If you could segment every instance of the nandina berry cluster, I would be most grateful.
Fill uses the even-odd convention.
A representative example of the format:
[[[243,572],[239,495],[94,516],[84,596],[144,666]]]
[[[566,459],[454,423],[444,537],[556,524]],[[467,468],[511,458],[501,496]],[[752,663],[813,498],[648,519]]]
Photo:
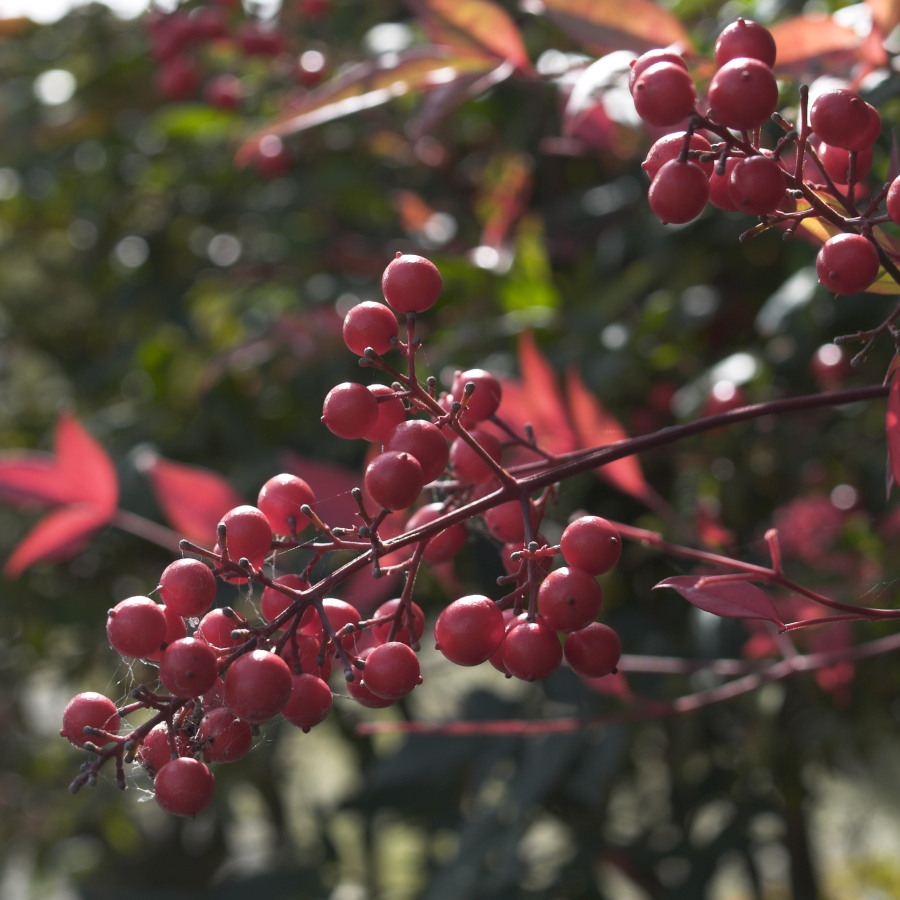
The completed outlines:
[[[258,727],[278,717],[307,732],[327,718],[337,693],[368,707],[387,707],[403,699],[423,681],[418,655],[427,617],[412,597],[419,565],[445,563],[461,552],[474,531],[495,545],[508,574],[497,580],[503,596],[467,595],[442,609],[433,625],[435,646],[449,661],[466,667],[489,662],[507,676],[530,681],[546,678],[564,662],[579,675],[593,679],[615,671],[622,647],[614,630],[598,621],[604,598],[597,578],[615,566],[622,548],[618,529],[600,516],[583,515],[564,527],[559,545],[551,547],[539,532],[554,492],[527,490],[516,466],[533,473],[536,458],[549,468],[554,460],[502,416],[502,381],[484,369],[457,371],[444,392],[416,375],[416,318],[438,300],[443,283],[436,265],[421,256],[399,253],[386,267],[381,284],[385,302],[364,301],[346,313],[344,341],[366,372],[387,375],[390,384],[347,382],[336,385],[323,400],[322,423],[342,439],[368,441],[370,448],[360,487],[353,492],[359,511],[352,522],[325,523],[316,512],[316,495],[303,478],[286,472],[272,477],[260,488],[255,505],[241,505],[224,513],[208,547],[182,542],[186,556],[167,565],[150,595],[125,598],[108,611],[108,643],[125,659],[141,659],[154,668],[154,682],[138,685],[122,707],[94,691],[76,695],[65,709],[61,734],[93,755],[72,787],[95,781],[100,766],[115,758],[120,785],[125,786],[124,765],[133,761],[152,777],[157,802],[173,815],[194,816],[214,799],[214,766],[240,759],[251,750]],[[402,591],[365,618],[355,605],[334,596],[343,580],[366,566],[377,576],[396,571],[406,576]],[[219,602],[224,590],[253,591],[253,618]],[[329,565],[336,553],[355,553],[355,562]],[[140,710],[144,721],[128,729],[124,723]],[[294,563],[295,571],[280,571],[283,559]]]
[[[776,43],[765,26],[740,18],[720,32],[714,51],[714,74],[700,93],[684,58],[672,50],[652,50],[633,60],[630,81],[636,110],[648,125],[671,130],[652,145],[642,166],[651,180],[647,202],[663,223],[685,224],[700,216],[708,203],[723,210],[749,213],[762,219],[761,227],[780,226],[789,236],[807,220],[818,219],[830,234],[817,254],[816,269],[821,284],[838,295],[854,294],[870,289],[882,266],[894,267],[890,242],[879,238],[877,226],[886,221],[900,222],[900,185],[891,192],[889,184],[871,200],[859,201],[867,195],[863,182],[872,167],[873,147],[881,133],[881,118],[876,109],[854,90],[837,86],[821,92],[809,104],[807,88],[800,88],[799,117],[794,124],[776,112],[780,95],[773,70],[776,62]],[[886,212],[878,212],[881,200],[886,199]]]

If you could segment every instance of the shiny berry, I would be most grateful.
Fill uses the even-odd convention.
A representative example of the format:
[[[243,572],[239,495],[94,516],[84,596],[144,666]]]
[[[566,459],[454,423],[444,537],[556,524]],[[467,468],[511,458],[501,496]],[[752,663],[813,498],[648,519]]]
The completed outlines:
[[[816,261],[816,268],[819,281],[828,289],[839,295],[849,295],[864,291],[870,286],[877,276],[880,263],[876,249],[872,241],[861,235],[853,233],[842,233],[832,237],[820,248]]]
[[[385,269],[382,278],[382,289],[386,302],[396,311],[402,313],[417,313],[425,311],[437,301],[442,288],[442,280],[439,270],[430,260],[417,255],[397,253],[395,259],[391,261]]]
[[[174,815],[192,818],[209,805],[214,795],[214,778],[208,767],[201,761],[188,757],[179,757],[168,762],[160,768],[155,777],[153,785],[156,800],[163,809]]]

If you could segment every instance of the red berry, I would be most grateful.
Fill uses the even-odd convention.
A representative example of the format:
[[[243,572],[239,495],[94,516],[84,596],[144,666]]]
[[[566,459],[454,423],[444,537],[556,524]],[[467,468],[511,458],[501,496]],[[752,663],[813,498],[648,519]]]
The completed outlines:
[[[463,483],[477,485],[493,479],[496,473],[486,460],[461,438],[457,438],[450,447],[449,460],[454,476]],[[502,444],[494,434],[480,429],[472,429],[469,433],[490,459],[499,464],[502,457]]]
[[[635,107],[640,117],[650,125],[662,127],[679,124],[693,112],[696,99],[696,92],[693,80],[685,68],[672,62],[657,62],[645,69],[635,80],[632,91]]]
[[[514,622],[506,634],[499,650],[500,660],[507,673],[515,677],[528,681],[542,680],[554,672],[562,661],[563,651],[559,638],[555,630],[540,618],[532,621],[522,620]]]
[[[816,261],[816,268],[819,281],[828,289],[839,295],[848,295],[865,291],[876,278],[880,264],[875,246],[871,240],[861,235],[852,233],[842,233],[832,237],[820,248]]]
[[[723,174],[718,174],[718,162],[709,180],[709,202],[720,209],[728,211],[736,211],[737,207],[731,196],[729,188],[730,175],[743,157],[730,156],[725,160]]]
[[[597,622],[592,622],[585,627],[569,634],[566,639],[564,647],[565,658],[570,667],[578,674],[587,677],[599,677],[615,672],[621,653],[621,642],[617,633],[607,625]]]
[[[678,159],[684,148],[687,132],[683,131],[676,131],[659,138],[651,147],[641,166],[652,182],[662,166],[671,160]],[[700,134],[692,133],[689,140],[689,161],[700,167],[708,177],[712,174],[715,162],[711,159],[702,163],[695,157],[700,154],[711,152],[711,146],[708,140]]]
[[[631,61],[629,75],[629,90],[633,93],[635,83],[640,75],[652,65],[663,62],[675,64],[687,71],[687,65],[682,56],[672,50],[657,48],[648,51]]]
[[[442,280],[439,270],[430,260],[417,255],[397,253],[395,259],[391,261],[385,269],[382,278],[382,290],[386,301],[395,311],[403,313],[417,313],[425,311],[437,301],[442,288]]]
[[[900,224],[900,175],[891,182],[886,198],[886,211],[891,220],[896,224]]]
[[[384,442],[384,450],[406,452],[415,457],[422,467],[424,482],[427,484],[439,477],[445,471],[449,458],[449,448],[443,432],[436,424],[423,419],[412,419],[400,423],[389,433]]]
[[[392,387],[376,383],[368,388],[377,400],[377,417],[375,423],[362,434],[362,438],[374,444],[383,444],[396,426],[406,421],[408,411],[402,399]]]
[[[756,58],[740,57],[728,61],[715,73],[709,85],[708,96],[709,105],[716,120],[727,127],[742,130],[755,129],[768,120],[776,108],[778,100],[778,87],[771,68]]]
[[[273,653],[257,649],[239,656],[229,667],[225,676],[225,705],[239,718],[252,723],[260,723],[272,718],[282,709],[291,692],[292,676],[290,669],[283,658]]]
[[[118,733],[121,722],[118,710],[114,702],[105,696],[96,692],[84,692],[76,695],[69,701],[63,713],[61,735],[80,748],[88,741],[99,746],[107,743],[108,739],[85,734],[85,727],[96,728],[114,734]]]
[[[212,708],[204,714],[197,728],[196,741],[206,761],[213,763],[224,763],[236,761],[246,756],[252,746],[253,738],[252,726],[247,722],[235,717],[231,710],[224,707]]]
[[[822,142],[817,149],[817,155],[825,171],[831,179],[839,185],[848,185],[862,181],[867,175],[871,168],[874,154],[871,146],[855,151],[851,151]]]
[[[191,618],[201,616],[211,608],[215,600],[217,582],[214,574],[207,564],[197,559],[179,559],[167,566],[162,573],[158,590],[160,597],[168,609],[180,616]]]
[[[408,644],[398,641],[392,641],[374,647],[366,657],[363,673],[363,682],[375,695],[394,701],[407,694],[416,686],[422,682],[418,657]]]
[[[162,654],[159,665],[159,675],[161,683],[174,697],[199,697],[212,688],[218,676],[218,661],[216,653],[210,645],[201,639],[193,637],[185,637],[170,644]]]
[[[330,431],[339,437],[350,439],[360,438],[376,423],[378,416],[378,403],[374,394],[360,383],[344,382],[332,388],[326,396],[323,405],[322,421]]]
[[[240,629],[244,623],[233,614],[229,615],[220,608],[216,608],[205,614],[201,619],[197,628],[196,635],[206,641],[212,647],[217,650],[230,650],[240,645],[246,638],[239,635],[235,637],[232,633]]]
[[[445,562],[455,557],[463,549],[468,537],[468,531],[464,523],[458,522],[448,527],[429,538],[423,554],[423,559],[427,562],[434,564]],[[423,506],[415,511],[410,517],[406,525],[406,530],[411,531],[427,524],[445,514],[446,510],[442,503],[437,502]]]
[[[275,587],[269,586],[264,588],[260,600],[260,613],[266,622],[272,622],[295,602],[296,598],[289,593],[284,592]],[[306,590],[309,586],[308,581],[300,575],[291,573],[275,578],[275,583],[294,590]]]
[[[421,466],[416,458],[409,453],[394,451],[384,451],[367,465],[364,477],[364,487],[374,502],[387,509],[395,510],[404,509],[412,505],[419,496],[425,483]]]
[[[810,126],[817,136],[826,143],[849,150],[858,150],[872,145],[880,129],[880,119],[877,112],[855,92],[847,89],[832,89],[820,94],[811,104],[809,112]]]
[[[488,530],[493,537],[504,543],[523,543],[526,534],[525,523],[525,517],[522,506],[518,500],[511,500],[486,510],[483,517]],[[528,506],[532,527],[537,525],[537,519],[533,504],[529,500]]]
[[[154,791],[158,804],[168,812],[176,816],[193,817],[209,805],[214,796],[214,779],[208,767],[200,761],[189,757],[179,757],[168,762],[159,769],[154,780]]]
[[[170,736],[169,725],[161,721],[147,732],[140,744],[136,753],[136,760],[154,776],[171,759],[188,754],[188,743],[185,733],[179,730],[173,732],[174,741]],[[175,749],[175,757],[172,752],[173,744]]]
[[[243,92],[241,80],[237,76],[227,73],[216,76],[206,83],[203,92],[204,98],[210,105],[221,109],[234,110],[239,106]]]
[[[333,706],[333,697],[331,689],[323,679],[313,674],[304,673],[293,675],[291,694],[281,713],[287,721],[306,732],[326,718]]]
[[[589,572],[569,565],[550,572],[540,585],[538,591],[538,609],[547,624],[558,631],[568,632],[582,628],[595,619],[599,613],[602,605],[602,590]]]
[[[342,328],[343,339],[348,348],[358,356],[363,357],[367,348],[373,349],[376,353],[383,355],[393,347],[399,332],[398,321],[394,312],[382,303],[371,301],[363,301],[349,310],[345,316]]]
[[[504,636],[505,623],[500,608],[487,597],[480,595],[469,595],[452,602],[439,614],[434,628],[436,647],[447,659],[461,666],[474,666],[488,659],[498,647]]]
[[[298,533],[308,524],[309,519],[299,511],[302,505],[312,505],[315,501],[315,494],[306,481],[292,474],[282,473],[267,480],[260,490],[257,499],[257,505],[270,524],[271,530],[278,534],[291,535]]]
[[[124,657],[146,657],[159,649],[165,637],[167,624],[164,608],[148,597],[136,596],[122,601],[109,611],[106,628],[108,639],[112,647]]]
[[[714,53],[715,64],[718,69],[730,60],[741,57],[748,57],[757,59],[772,68],[776,58],[776,43],[770,31],[764,26],[752,20],[739,18],[724,28],[716,41]]]
[[[581,516],[567,525],[560,538],[560,551],[567,564],[595,575],[603,574],[613,568],[620,558],[622,545],[620,536],[616,528],[604,518],[597,516]]]
[[[468,399],[462,422],[468,427],[476,422],[490,418],[496,411],[499,406],[502,396],[502,389],[499,379],[491,373],[482,369],[471,369],[464,371],[457,372],[454,377],[451,393],[454,400],[462,401],[466,386],[470,382],[474,385],[475,389]]]
[[[332,655],[323,648],[320,638],[297,631],[284,644],[279,652],[288,664],[293,674],[303,673],[316,675],[326,681],[330,677],[332,665]],[[322,653],[321,666],[318,662]]]
[[[728,181],[728,188],[732,201],[739,210],[756,215],[765,215],[775,210],[784,201],[785,191],[787,186],[783,170],[776,161],[761,154],[737,160],[730,173]]]
[[[676,159],[668,161],[660,168],[650,187],[648,194],[648,204],[663,224],[684,224],[698,217],[703,210],[709,197],[709,179],[703,170],[693,162],[683,162]]]
[[[219,528],[225,527],[225,541],[229,556],[234,562],[246,557],[257,569],[271,550],[273,537],[272,526],[265,514],[259,508],[248,505],[241,505],[230,510],[220,519]]]
[[[399,623],[396,619],[397,613],[400,606],[400,598],[394,598],[380,605],[373,615],[373,619],[383,619],[387,620],[372,627],[373,637],[380,643],[386,643],[390,641],[399,642],[410,645],[418,643],[424,631],[425,621],[425,616],[420,606],[414,602],[410,602],[406,612],[402,613]]]
[[[183,100],[195,93],[199,85],[200,77],[196,65],[190,60],[180,56],[176,56],[165,61],[157,72],[157,82],[160,93],[168,100]]]

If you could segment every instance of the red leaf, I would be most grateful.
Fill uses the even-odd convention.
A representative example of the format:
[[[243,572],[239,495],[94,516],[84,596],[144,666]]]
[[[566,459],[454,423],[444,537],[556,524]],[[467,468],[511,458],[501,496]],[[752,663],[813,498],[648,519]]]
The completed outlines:
[[[139,459],[138,465],[149,478],[162,513],[171,526],[184,537],[202,545],[209,546],[215,542],[217,525],[223,514],[236,506],[243,504],[244,500],[224,478],[208,469],[174,462],[149,452]]]
[[[521,333],[518,348],[519,361],[525,400],[528,410],[528,420],[533,426],[538,443],[542,448],[552,453],[564,453],[577,448],[577,439],[569,421],[566,409],[556,376],[548,361],[538,347],[531,331]]]
[[[886,436],[888,452],[889,468],[887,482],[888,494],[893,484],[900,483],[900,376],[895,371],[891,380],[886,411]]]
[[[5,460],[0,461],[0,499],[9,504],[17,506],[32,504],[55,506],[77,501],[79,492],[78,486],[71,484],[60,471],[54,458],[36,453],[9,455]]]
[[[118,503],[118,480],[113,462],[103,448],[71,414],[64,414],[59,420],[55,436],[55,446],[57,463],[61,476],[78,492],[78,499],[96,505],[105,510],[114,511]]]
[[[784,624],[780,618],[771,598],[766,592],[746,581],[732,581],[722,582],[710,581],[711,576],[673,576],[662,581],[653,588],[672,588],[694,606],[718,616],[748,619],[763,619],[776,623],[780,628]],[[702,587],[696,587],[700,581],[706,581]]]
[[[69,558],[81,549],[94,531],[108,523],[111,516],[110,511],[87,503],[66,506],[51,512],[42,519],[16,548],[4,566],[4,573],[9,577],[17,577],[28,567],[37,563],[53,561]]]
[[[499,153],[486,168],[477,202],[478,212],[484,223],[480,240],[480,245],[500,249],[507,240],[514,224],[526,210],[533,185],[533,160],[526,153]]]
[[[256,156],[261,140],[270,135],[281,137],[297,133],[335,119],[379,106],[403,95],[430,90],[447,85],[465,74],[486,71],[494,66],[493,61],[478,57],[455,55],[442,47],[421,47],[355,64],[328,82],[306,94],[300,102],[288,108],[273,123],[249,136],[238,150],[236,159],[239,165],[245,165]]]
[[[606,411],[600,402],[585,386],[577,370],[570,368],[567,373],[567,394],[569,407],[578,437],[580,447],[584,448],[609,446],[629,437],[618,420]],[[629,456],[600,466],[595,472],[620,490],[641,500],[646,500],[652,492],[644,477],[639,461],[636,456]]]
[[[546,16],[575,41],[599,55],[614,50],[632,50],[638,53],[651,49],[676,44],[688,50],[691,46],[689,35],[677,18],[670,12],[652,0],[541,0],[534,0],[528,7]]]
[[[530,71],[531,66],[520,32],[511,17],[503,8],[488,0],[407,0],[433,43],[448,46],[457,52],[508,61],[521,71]]]
[[[819,72],[829,57],[835,62],[845,61],[848,57],[852,60],[859,56],[862,39],[854,30],[838,24],[832,17],[822,14],[795,17],[773,25],[770,29],[775,40],[777,49],[776,70],[811,71]]]

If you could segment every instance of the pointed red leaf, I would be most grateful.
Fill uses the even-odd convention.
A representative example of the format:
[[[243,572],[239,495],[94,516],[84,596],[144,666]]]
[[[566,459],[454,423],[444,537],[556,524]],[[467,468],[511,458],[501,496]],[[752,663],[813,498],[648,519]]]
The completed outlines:
[[[528,5],[529,10],[543,14],[580,45],[598,54],[616,50],[632,50],[638,53],[651,49],[676,44],[686,49],[692,47],[689,35],[678,19],[660,4],[649,0],[539,0],[531,0]]]
[[[79,499],[79,489],[63,476],[52,456],[35,453],[24,453],[8,456],[0,462],[0,499],[9,504],[17,506],[31,504],[54,506],[70,503]]]
[[[567,372],[566,384],[569,407],[581,448],[586,448],[607,446],[629,438],[624,427],[605,409],[597,398],[588,390],[576,369],[570,368]],[[623,492],[642,500],[648,497],[651,490],[645,479],[637,456],[629,456],[608,463],[598,468],[597,473]]]
[[[237,151],[237,163],[244,166],[256,156],[261,140],[270,135],[281,137],[297,133],[335,119],[379,106],[403,95],[430,90],[449,84],[462,75],[492,69],[495,62],[481,57],[455,55],[442,47],[422,47],[386,55],[353,65],[328,82],[306,94],[300,102],[286,109],[274,122],[249,136]]]
[[[886,437],[888,452],[888,494],[893,484],[900,483],[900,376],[895,371],[891,380],[886,411]]]
[[[79,499],[107,510],[114,511],[118,503],[118,480],[114,464],[102,446],[89,434],[75,417],[67,413],[62,415],[58,423],[55,436],[56,462],[61,475],[78,493]]]
[[[556,375],[546,358],[540,350],[531,331],[521,333],[518,348],[518,355],[525,401],[528,408],[528,420],[533,426],[538,443],[542,448],[552,453],[563,453],[577,448],[577,439],[568,418],[565,406]]]
[[[658,583],[655,588],[672,588],[691,604],[698,608],[722,617],[769,620],[781,627],[783,623],[769,594],[747,581],[732,581],[722,582],[710,581],[710,576],[672,576]],[[705,581],[702,587],[696,587],[701,581]]]
[[[113,511],[89,504],[74,504],[52,511],[41,520],[15,549],[4,566],[4,574],[10,577],[17,577],[28,567],[37,563],[68,559],[80,550],[95,531],[109,522]]]
[[[841,60],[846,58],[853,59],[859,55],[863,39],[852,29],[839,24],[828,14],[799,16],[774,24],[770,29],[775,40],[777,49],[776,70],[820,71],[823,64],[829,57]]]
[[[460,53],[477,55],[511,62],[518,70],[529,71],[531,66],[521,35],[514,21],[503,8],[489,0],[407,0],[430,39],[435,44],[448,46]]]
[[[139,459],[138,465],[149,478],[162,513],[171,526],[183,537],[205,546],[212,546],[216,539],[216,526],[225,512],[246,502],[223,477],[208,469],[174,462],[149,452]]]

